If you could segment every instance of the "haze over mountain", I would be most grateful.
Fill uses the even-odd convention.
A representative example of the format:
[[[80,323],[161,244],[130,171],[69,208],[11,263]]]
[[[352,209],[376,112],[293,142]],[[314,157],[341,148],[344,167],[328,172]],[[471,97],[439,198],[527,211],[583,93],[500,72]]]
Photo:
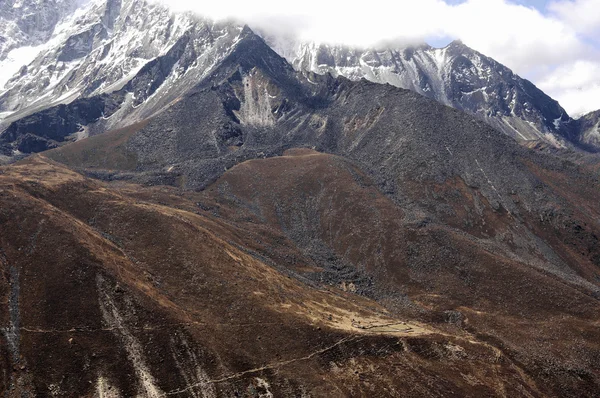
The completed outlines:
[[[13,80],[15,90],[2,98],[16,100],[29,89],[46,97],[12,110],[0,139],[6,157],[23,159],[0,168],[0,391],[5,396],[180,397],[388,397],[484,396],[489,397],[594,397],[600,388],[600,203],[600,159],[591,150],[597,133],[598,115],[562,122],[573,129],[547,132],[571,149],[546,151],[550,138],[524,145],[469,113],[419,92],[427,87],[448,96],[480,81],[482,72],[494,75],[495,90],[513,84],[506,93],[523,100],[508,120],[536,112],[537,117],[522,121],[547,127],[544,118],[559,105],[492,60],[457,43],[446,49],[453,61],[426,65],[446,65],[451,85],[416,84],[410,89],[327,74],[290,64],[248,27],[210,22],[190,14],[179,15],[139,0],[95,2],[76,29],[78,40],[68,38],[32,64],[40,73],[66,53],[74,57],[71,72],[56,75],[62,83],[52,86],[16,84],[28,75]],[[420,65],[442,49],[419,48],[407,59],[406,52],[391,53],[398,65]],[[112,62],[103,64],[101,55],[132,60],[127,73]],[[458,82],[459,72],[468,70],[478,57],[482,66]],[[152,39],[139,27],[151,22],[160,28]],[[491,108],[493,103],[480,100],[472,113]],[[67,104],[57,105],[68,88],[74,95]],[[43,152],[23,158],[24,152]]]

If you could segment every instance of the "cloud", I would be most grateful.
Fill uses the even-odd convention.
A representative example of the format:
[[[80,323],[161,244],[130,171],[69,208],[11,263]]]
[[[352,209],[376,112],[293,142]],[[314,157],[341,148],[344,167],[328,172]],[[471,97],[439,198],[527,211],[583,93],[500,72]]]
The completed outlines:
[[[462,39],[464,43],[491,57],[525,75],[535,75],[539,66],[550,66],[555,65],[585,52],[587,47],[578,37],[573,29],[559,20],[544,16],[536,9],[507,2],[503,0],[471,0],[452,8],[452,12],[448,17],[453,21],[448,24],[448,34]]]
[[[550,3],[548,7],[551,12],[558,18],[578,32],[578,33],[591,36],[600,33],[600,0],[562,0]]]
[[[600,66],[600,43],[597,38],[600,31],[600,0],[555,0],[543,11],[507,0],[384,0],[356,3],[316,0],[306,0],[299,2],[284,2],[272,0],[256,0],[252,1],[230,0],[226,2],[177,0],[155,0],[165,3],[177,11],[191,10],[215,20],[235,19],[261,31],[281,36],[293,37],[300,40],[344,44],[359,47],[376,47],[392,43],[398,46],[443,38],[460,39],[469,46],[497,60],[547,90],[571,113],[600,108],[600,95],[595,100],[593,95],[582,94],[580,102],[574,100],[578,93],[587,93],[586,86],[598,83],[600,75],[592,76],[583,84],[578,85],[571,79],[562,81],[560,76],[578,72],[584,63]]]
[[[578,60],[561,66],[544,77],[538,84],[541,89],[554,98],[560,98],[561,105],[570,112],[571,116],[579,116],[592,110],[600,109],[598,101],[600,98],[600,63],[582,60]]]
[[[443,12],[428,13],[431,10],[443,11],[450,8],[443,0],[403,0],[374,2],[370,4],[365,3],[358,6],[337,1],[307,0],[300,2],[285,2],[269,0],[243,1],[233,0],[226,2],[192,2],[185,0],[162,0],[176,11],[191,10],[213,19],[235,19],[264,30],[276,29],[305,40],[355,45],[363,47],[372,46],[383,40],[424,40],[427,36],[441,32]]]

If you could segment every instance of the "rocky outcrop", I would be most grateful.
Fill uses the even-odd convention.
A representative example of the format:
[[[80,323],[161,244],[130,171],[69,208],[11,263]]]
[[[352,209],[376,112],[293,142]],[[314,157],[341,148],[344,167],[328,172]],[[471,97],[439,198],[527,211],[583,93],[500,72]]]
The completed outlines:
[[[577,128],[578,138],[582,143],[590,146],[595,149],[600,149],[600,110],[598,111],[592,112],[583,116],[577,120]]]

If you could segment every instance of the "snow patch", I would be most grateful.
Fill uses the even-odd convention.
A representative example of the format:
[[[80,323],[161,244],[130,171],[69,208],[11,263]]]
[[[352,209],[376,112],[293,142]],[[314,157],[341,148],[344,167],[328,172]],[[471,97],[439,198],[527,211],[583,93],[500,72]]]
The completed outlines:
[[[40,45],[36,46],[25,46],[14,49],[8,53],[6,59],[0,61],[0,69],[2,72],[0,75],[0,91],[4,88],[6,83],[24,66],[29,65],[43,49],[45,45]]]
[[[553,124],[556,130],[559,130],[562,124],[562,114],[561,116],[555,119],[554,118]]]

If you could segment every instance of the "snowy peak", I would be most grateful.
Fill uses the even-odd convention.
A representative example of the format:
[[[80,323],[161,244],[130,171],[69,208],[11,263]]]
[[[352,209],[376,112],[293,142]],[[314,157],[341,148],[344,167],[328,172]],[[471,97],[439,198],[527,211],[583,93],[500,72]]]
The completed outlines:
[[[4,118],[4,125],[39,110],[61,103],[69,103],[78,98],[94,96],[119,90],[147,67],[151,68],[158,61],[158,81],[163,82],[170,74],[174,82],[189,73],[197,78],[223,57],[242,28],[231,24],[218,24],[187,13],[175,14],[162,5],[141,0],[96,0],[85,4],[53,29],[53,35],[44,43],[35,58],[21,67],[19,72],[10,79],[0,91],[0,124]],[[147,81],[148,87],[135,93],[136,103],[157,91],[157,81]]]
[[[0,139],[0,152],[9,157],[23,153],[37,152],[60,145],[63,141],[75,140],[147,119],[167,108],[199,84],[207,79],[236,48],[239,43],[255,35],[249,28],[229,23],[217,23],[189,14],[175,14],[163,6],[141,0],[105,0],[87,3],[59,26],[35,59],[9,80],[0,94],[0,131],[4,130]]]
[[[490,58],[470,48],[460,41],[455,41],[443,48],[435,48],[425,45],[394,49],[360,49],[316,43],[301,43],[294,46],[278,47],[278,42],[270,41],[276,50],[288,59],[296,69],[310,71],[322,74],[329,73],[335,76],[343,76],[355,81],[362,78],[379,83],[385,83],[411,90],[476,116],[520,141],[543,141],[558,147],[566,145],[563,127],[570,119],[561,106],[528,81],[520,78],[509,69]]]

